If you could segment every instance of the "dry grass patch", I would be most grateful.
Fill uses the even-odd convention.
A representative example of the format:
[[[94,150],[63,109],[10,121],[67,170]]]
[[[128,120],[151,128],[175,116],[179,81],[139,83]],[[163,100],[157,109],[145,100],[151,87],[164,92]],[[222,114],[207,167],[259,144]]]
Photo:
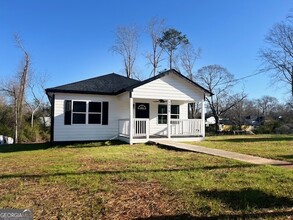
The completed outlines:
[[[145,218],[153,216],[159,216],[174,215],[180,213],[180,210],[184,210],[184,202],[174,191],[168,190],[162,186],[159,182],[149,182],[127,181],[122,182],[118,182],[114,183],[116,189],[108,196],[105,206],[107,211],[106,219],[131,219],[139,217],[141,218]]]
[[[19,178],[15,178],[3,183],[1,183],[0,198],[6,198],[0,204],[1,208],[29,208],[33,210],[34,214],[34,219],[97,219],[101,217],[103,212],[103,197],[101,194],[92,192],[86,188],[72,189],[64,184],[48,182],[47,184],[41,183],[35,179],[23,180]]]

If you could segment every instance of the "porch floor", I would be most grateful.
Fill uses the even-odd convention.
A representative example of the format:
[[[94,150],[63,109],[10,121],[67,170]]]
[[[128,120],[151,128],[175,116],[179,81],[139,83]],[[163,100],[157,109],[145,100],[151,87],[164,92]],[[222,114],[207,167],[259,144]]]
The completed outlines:
[[[150,135],[149,138],[152,139],[157,139],[164,138],[164,139],[168,138],[167,135]],[[201,136],[193,135],[189,135],[185,136],[172,136],[171,139],[176,138],[194,138],[199,137]],[[145,139],[145,136],[136,136],[138,137],[134,137],[134,139]]]
[[[173,136],[170,138],[169,138],[165,135],[150,135],[148,139],[144,136],[137,136],[133,138],[133,143],[145,143],[151,141],[155,141],[153,142],[160,141],[179,141],[183,142],[194,141],[202,141],[204,138],[201,136],[196,135],[180,136]],[[120,140],[129,143],[129,136],[123,135],[121,135],[117,138]]]

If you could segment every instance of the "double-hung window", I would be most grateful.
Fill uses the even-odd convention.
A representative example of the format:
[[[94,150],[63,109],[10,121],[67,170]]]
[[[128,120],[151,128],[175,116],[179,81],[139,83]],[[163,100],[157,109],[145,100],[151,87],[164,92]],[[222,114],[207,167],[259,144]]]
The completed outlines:
[[[86,102],[82,101],[73,101],[73,109],[72,114],[73,118],[72,123],[75,124],[86,124]]]
[[[171,105],[171,119],[179,119],[180,112],[179,107],[179,105]]]
[[[158,124],[167,124],[167,105],[163,105],[159,104],[158,107]],[[171,105],[171,119],[179,119],[180,111],[179,105]]]
[[[95,124],[108,125],[109,117],[109,102],[105,101],[101,102],[95,102],[64,100],[64,125],[79,124]]]
[[[167,105],[160,105],[159,103],[158,108],[158,124],[167,124]]]
[[[101,102],[89,102],[89,106],[88,119],[88,124],[101,124]]]

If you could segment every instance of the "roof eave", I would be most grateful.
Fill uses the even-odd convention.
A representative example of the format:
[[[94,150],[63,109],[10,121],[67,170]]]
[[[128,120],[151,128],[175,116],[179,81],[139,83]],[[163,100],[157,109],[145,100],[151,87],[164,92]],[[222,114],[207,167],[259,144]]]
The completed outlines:
[[[116,95],[116,92],[110,92],[112,93],[106,92],[99,92],[85,91],[67,90],[47,89],[45,90],[47,95],[49,94],[47,93],[67,93],[82,94],[86,94],[101,95]]]

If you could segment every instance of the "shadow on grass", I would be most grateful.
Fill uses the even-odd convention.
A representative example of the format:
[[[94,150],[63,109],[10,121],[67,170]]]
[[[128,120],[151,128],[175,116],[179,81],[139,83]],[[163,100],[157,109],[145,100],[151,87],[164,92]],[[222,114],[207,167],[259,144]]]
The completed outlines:
[[[237,214],[231,214],[215,215],[211,216],[207,214],[203,214],[203,216],[195,216],[188,214],[184,214],[164,216],[153,216],[145,218],[137,218],[143,220],[179,220],[184,219],[188,220],[211,219],[258,219],[269,218],[286,217],[290,217],[288,219],[293,216],[292,205],[293,207],[293,201],[285,197],[278,197],[271,195],[259,190],[251,189],[243,189],[232,191],[226,190],[220,191],[218,190],[195,192],[204,197],[219,200],[227,205],[235,211],[240,211],[243,213]],[[245,213],[245,210],[250,211],[250,209],[256,209],[256,212]],[[279,211],[271,211],[277,208],[285,210]]]
[[[4,145],[0,145],[0,153],[7,153],[14,152],[25,151],[29,151],[42,150],[47,149],[52,147],[50,143],[33,143],[31,144],[20,144]]]
[[[293,159],[293,154],[289,155],[278,155],[278,157],[285,159]]]
[[[293,136],[289,137],[271,137],[265,138],[261,137],[249,138],[237,138],[237,136],[234,137],[236,138],[228,138],[221,140],[213,140],[211,141],[218,142],[255,142],[276,141],[293,141]]]
[[[108,175],[125,174],[130,173],[146,173],[173,172],[185,172],[203,170],[209,170],[228,169],[232,169],[245,168],[258,166],[259,165],[247,164],[244,164],[240,165],[230,165],[214,166],[210,166],[194,168],[163,169],[135,170],[95,170],[91,171],[73,172],[61,172],[55,173],[33,174],[4,174],[0,175],[0,179],[19,178],[41,178],[45,177],[64,176],[85,175],[89,174]]]
[[[247,189],[235,190],[236,191],[230,190],[216,190],[196,192],[200,195],[205,197],[214,199],[219,200],[234,210],[242,210],[257,209],[280,208],[293,208],[293,201],[285,197],[278,197],[271,195],[259,190],[248,188]]]
[[[272,218],[285,217],[285,219],[290,219],[293,215],[293,211],[270,211],[268,212],[264,212],[254,213],[244,214],[216,215],[207,217],[203,216],[199,216],[199,217],[188,214],[173,215],[165,216],[153,216],[145,218],[136,218],[139,220],[204,220],[229,219],[257,219]]]
[[[51,148],[80,148],[101,147],[106,146],[123,145],[127,143],[121,141],[115,140],[111,140],[113,141],[107,141],[87,142],[63,142],[49,143],[51,142],[44,143],[40,143],[20,144],[4,145],[0,145],[0,153],[7,153],[24,151],[28,151],[43,150]]]

